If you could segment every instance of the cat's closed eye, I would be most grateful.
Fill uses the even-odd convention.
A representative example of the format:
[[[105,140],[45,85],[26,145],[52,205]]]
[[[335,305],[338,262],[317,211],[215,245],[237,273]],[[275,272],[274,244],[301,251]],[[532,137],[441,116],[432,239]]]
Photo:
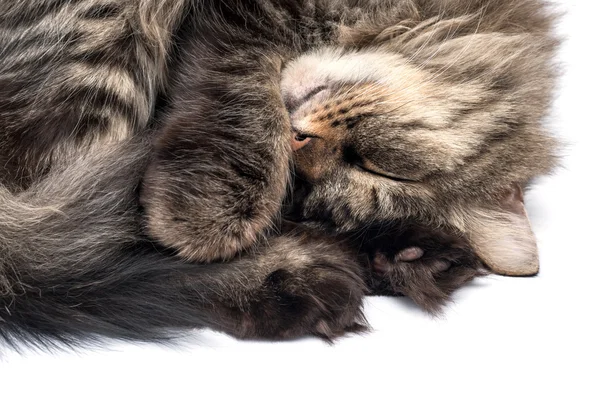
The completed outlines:
[[[373,161],[358,154],[354,148],[348,146],[343,149],[343,158],[346,163],[360,171],[374,177],[387,179],[392,181],[408,183],[415,183],[419,180],[413,179],[390,172],[379,166]]]

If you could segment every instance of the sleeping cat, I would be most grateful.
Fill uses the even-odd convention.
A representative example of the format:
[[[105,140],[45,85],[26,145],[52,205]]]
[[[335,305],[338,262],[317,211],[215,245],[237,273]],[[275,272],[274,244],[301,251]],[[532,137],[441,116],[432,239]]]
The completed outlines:
[[[533,177],[548,172],[554,163],[555,144],[542,127],[554,79],[552,59],[557,42],[550,33],[554,16],[542,1],[405,0],[401,1],[182,0],[53,2],[29,0],[0,5],[0,244],[0,334],[7,343],[70,343],[107,336],[125,339],[160,340],[183,328],[210,327],[241,337],[286,338],[309,334],[332,338],[365,326],[360,307],[365,293],[408,294],[427,309],[436,310],[452,290],[488,268],[497,273],[529,275],[538,272],[535,244],[523,205],[522,190]]]

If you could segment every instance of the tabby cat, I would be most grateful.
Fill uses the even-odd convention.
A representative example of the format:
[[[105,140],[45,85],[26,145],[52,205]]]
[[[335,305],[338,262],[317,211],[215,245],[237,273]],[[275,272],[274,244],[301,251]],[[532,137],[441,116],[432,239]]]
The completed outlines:
[[[555,76],[553,57],[558,42],[552,34],[554,14],[543,0],[462,0],[25,0],[0,4],[0,337],[9,344],[75,344],[105,336],[133,340],[162,340],[185,328],[209,327],[243,338],[288,338],[311,334],[329,338],[365,328],[360,306],[365,293],[406,294],[427,309],[435,312],[457,286],[488,270],[507,275],[532,275],[538,271],[537,252],[521,194],[532,178],[548,172],[555,163],[556,144],[543,127]]]

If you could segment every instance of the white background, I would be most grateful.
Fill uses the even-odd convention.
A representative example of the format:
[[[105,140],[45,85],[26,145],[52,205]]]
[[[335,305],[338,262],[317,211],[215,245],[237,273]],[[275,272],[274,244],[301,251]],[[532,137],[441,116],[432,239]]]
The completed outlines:
[[[341,339],[333,347],[313,338],[284,343],[242,342],[207,331],[193,336],[187,344],[174,348],[145,345],[115,344],[107,348],[70,353],[47,354],[30,352],[25,354],[5,353],[0,359],[0,399],[32,399],[209,398],[278,398],[450,399],[459,398],[488,399],[498,398],[519,399],[600,399],[600,341],[598,287],[600,275],[600,219],[598,215],[598,188],[600,169],[600,116],[599,53],[600,5],[594,0],[561,0],[561,4],[568,12],[559,30],[569,38],[561,54],[566,70],[555,106],[553,124],[556,132],[568,142],[563,168],[553,176],[542,180],[526,199],[539,244],[542,270],[538,277],[525,279],[494,277],[482,279],[458,292],[443,318],[434,320],[403,299],[370,298],[366,306],[366,313],[374,330],[370,334]]]

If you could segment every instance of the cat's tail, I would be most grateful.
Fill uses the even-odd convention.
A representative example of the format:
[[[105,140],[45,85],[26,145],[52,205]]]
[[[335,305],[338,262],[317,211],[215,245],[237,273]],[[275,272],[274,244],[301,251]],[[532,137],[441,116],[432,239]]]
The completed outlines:
[[[163,255],[145,242],[140,232],[140,213],[136,198],[136,189],[143,173],[148,146],[137,144],[133,145],[108,146],[75,159],[71,164],[55,170],[43,180],[22,193],[14,194],[0,186],[0,344],[18,347],[22,344],[48,346],[56,344],[70,345],[103,337],[138,340],[159,340],[169,336],[168,328],[204,326],[205,318],[201,310],[192,310],[197,304],[181,298],[181,291],[170,292],[167,282],[183,278],[184,272],[192,267],[174,258]]]

